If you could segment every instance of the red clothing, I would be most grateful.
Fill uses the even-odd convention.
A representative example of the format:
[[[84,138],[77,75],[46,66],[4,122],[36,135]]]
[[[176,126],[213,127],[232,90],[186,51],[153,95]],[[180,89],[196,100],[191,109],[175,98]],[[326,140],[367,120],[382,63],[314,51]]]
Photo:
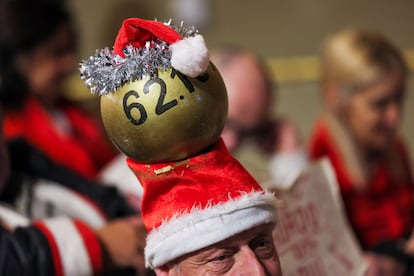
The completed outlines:
[[[115,156],[116,152],[110,142],[106,141],[100,127],[98,122],[87,116],[75,106],[67,104],[61,108],[70,125],[71,131],[68,133],[64,133],[56,128],[56,124],[45,108],[35,98],[29,98],[24,106],[21,110],[4,113],[3,128],[4,136],[8,139],[19,137],[23,137],[32,144],[56,162],[73,170],[89,178],[95,177],[101,168],[111,160]]]
[[[329,158],[335,171],[349,220],[363,248],[368,249],[382,241],[389,240],[396,241],[412,231],[414,219],[414,190],[409,159],[403,143],[399,141],[390,146],[392,161],[378,160],[374,166],[373,174],[365,182],[363,188],[357,182],[354,172],[351,168],[354,164],[349,160],[349,150],[339,134],[335,133],[338,128],[332,127],[331,121],[324,118],[317,122],[310,144],[310,157],[314,160],[325,156]]]

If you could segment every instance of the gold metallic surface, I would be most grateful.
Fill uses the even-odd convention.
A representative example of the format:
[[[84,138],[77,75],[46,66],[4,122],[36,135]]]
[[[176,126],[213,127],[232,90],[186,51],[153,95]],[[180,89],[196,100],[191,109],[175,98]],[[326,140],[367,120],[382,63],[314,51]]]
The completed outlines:
[[[181,160],[200,152],[217,141],[224,126],[227,114],[227,95],[223,81],[215,66],[210,64],[206,74],[196,78],[185,77],[170,69],[164,72],[159,71],[158,77],[134,81],[123,86],[118,91],[101,96],[101,114],[106,131],[114,143],[123,153],[137,161],[148,163],[163,162]]]

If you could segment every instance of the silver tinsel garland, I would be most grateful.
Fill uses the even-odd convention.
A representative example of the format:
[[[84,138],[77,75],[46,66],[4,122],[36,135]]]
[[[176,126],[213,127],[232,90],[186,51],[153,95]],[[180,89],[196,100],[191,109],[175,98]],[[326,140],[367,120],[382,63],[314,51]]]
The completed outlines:
[[[166,42],[158,39],[154,41],[146,41],[146,48],[138,49],[131,45],[126,47],[124,50],[125,57],[121,57],[108,48],[97,50],[95,55],[83,60],[80,64],[80,71],[81,77],[93,94],[103,95],[117,90],[123,85],[132,81],[141,79],[147,76],[153,77],[158,75],[158,70],[166,71],[171,65],[171,50]],[[182,21],[179,27],[172,25],[171,20],[165,24],[176,30],[183,38],[196,35],[198,32],[193,26],[185,27]]]

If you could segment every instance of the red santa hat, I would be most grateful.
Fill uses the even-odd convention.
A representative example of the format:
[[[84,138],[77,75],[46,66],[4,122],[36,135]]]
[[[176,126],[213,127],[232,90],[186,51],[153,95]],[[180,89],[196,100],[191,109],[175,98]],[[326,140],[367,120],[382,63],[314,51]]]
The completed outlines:
[[[144,191],[141,210],[143,219],[148,232],[145,254],[147,266],[155,268],[174,260],[179,257],[216,243],[255,226],[267,223],[275,223],[275,214],[276,208],[274,194],[264,191],[248,172],[230,155],[221,138],[212,148],[201,154],[183,161],[159,164],[147,164],[139,163],[131,159],[127,159],[127,163],[140,181]]]
[[[209,147],[199,154],[178,162],[157,163],[147,164],[128,158],[127,163],[139,180],[144,189],[141,205],[141,212],[148,234],[145,251],[146,265],[154,268],[159,267],[179,257],[214,244],[258,225],[275,222],[275,196],[271,193],[265,192],[247,171],[230,154],[221,139],[208,143]],[[197,76],[205,71],[209,65],[208,53],[203,40],[192,28],[174,28],[168,24],[135,18],[124,21],[116,40],[113,51],[101,50],[97,55],[82,63],[80,72],[91,90],[102,94],[115,91],[125,83],[148,75],[152,76],[157,74],[159,70],[167,70],[170,66],[188,76]],[[202,100],[196,104],[203,104]]]
[[[195,77],[206,71],[209,63],[208,51],[203,38],[201,35],[197,34],[183,38],[180,34],[168,25],[160,22],[141,19],[139,18],[129,18],[123,22],[122,26],[117,35],[114,46],[114,52],[121,56],[124,56],[123,50],[130,44],[136,48],[145,48],[148,41],[155,41],[159,39],[169,44],[172,52],[171,59],[171,66],[175,69],[188,76]]]
[[[158,70],[165,70],[171,67],[190,77],[197,77],[208,69],[209,59],[208,51],[203,38],[194,27],[186,27],[182,24],[178,27],[170,24],[171,22],[165,23],[137,18],[130,18],[124,20],[116,38],[112,51],[107,48],[103,49],[97,51],[96,55],[82,61],[80,69],[81,75],[92,92],[100,95],[115,91],[124,84],[137,79],[141,79],[147,75],[156,75]]]

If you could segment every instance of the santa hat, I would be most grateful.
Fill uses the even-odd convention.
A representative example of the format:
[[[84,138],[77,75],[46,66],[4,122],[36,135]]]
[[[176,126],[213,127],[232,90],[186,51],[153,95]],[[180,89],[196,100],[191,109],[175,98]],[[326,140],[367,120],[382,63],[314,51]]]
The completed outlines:
[[[95,56],[90,57],[82,62],[80,69],[81,75],[92,92],[100,95],[115,91],[124,84],[134,80],[141,79],[148,75],[152,76],[157,74],[159,70],[166,70],[171,67],[185,75],[191,77],[197,77],[208,69],[209,61],[208,51],[203,38],[194,27],[186,27],[182,24],[178,27],[171,24],[171,22],[165,23],[137,18],[129,18],[124,21],[118,33],[112,51],[107,48],[98,50]]]
[[[274,195],[264,191],[248,172],[230,155],[221,138],[212,148],[197,156],[178,162],[158,164],[147,164],[139,163],[131,159],[127,159],[127,163],[140,181],[144,189],[144,194],[142,200],[142,215],[148,234],[145,251],[146,265],[154,268],[159,267],[179,257],[214,244],[246,230],[265,223],[274,223],[276,219],[275,214],[276,208]]]
[[[265,192],[247,171],[230,154],[221,139],[215,137],[205,145],[209,147],[197,155],[178,162],[156,163],[147,164],[128,158],[127,163],[139,180],[144,189],[141,205],[141,212],[148,234],[145,251],[146,265],[154,268],[159,267],[177,258],[224,240],[234,235],[262,224],[275,222],[275,196],[271,193]],[[155,77],[159,70],[168,71],[171,67],[190,77],[195,77],[207,70],[209,64],[208,53],[202,38],[193,28],[175,27],[169,24],[133,18],[125,20],[115,41],[113,52],[106,49],[99,51],[97,56],[90,58],[82,63],[81,73],[92,91],[101,94],[115,91],[129,81],[141,79],[145,76]],[[200,124],[207,123],[199,121],[211,117],[201,116],[196,121]],[[119,101],[110,101],[111,104],[118,105]],[[197,106],[206,102],[197,100]],[[192,114],[195,118],[200,114]]]

